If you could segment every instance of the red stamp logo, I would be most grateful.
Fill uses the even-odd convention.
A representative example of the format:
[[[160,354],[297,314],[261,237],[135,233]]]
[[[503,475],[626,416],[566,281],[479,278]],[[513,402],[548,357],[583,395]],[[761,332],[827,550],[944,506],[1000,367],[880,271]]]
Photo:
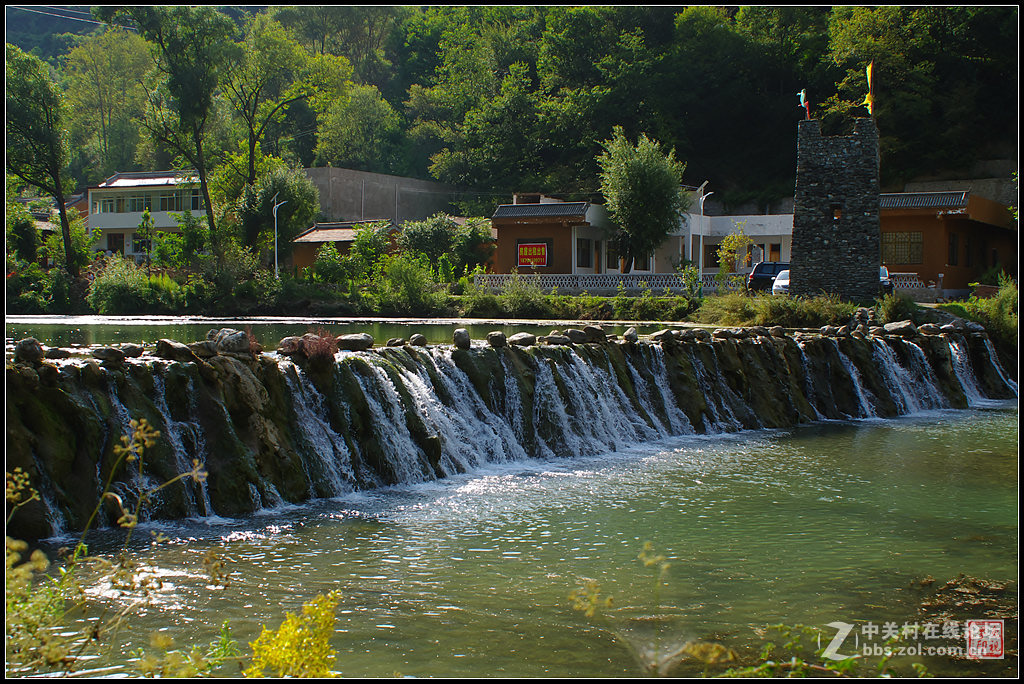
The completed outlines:
[[[967,645],[967,657],[973,659],[1002,659],[1004,655],[1003,627],[1005,622],[1000,618],[999,620],[968,620],[966,624],[965,633]]]

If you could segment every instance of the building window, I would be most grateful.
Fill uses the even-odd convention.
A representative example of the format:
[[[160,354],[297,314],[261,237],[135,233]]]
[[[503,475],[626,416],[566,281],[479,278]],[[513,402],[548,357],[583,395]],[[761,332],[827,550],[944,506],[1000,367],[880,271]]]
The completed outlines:
[[[125,237],[123,233],[111,233],[107,235],[107,248],[110,253],[124,253],[124,245]]]
[[[577,267],[582,268],[593,268],[593,249],[592,240],[584,238],[577,238]]]
[[[202,208],[202,204],[201,197],[199,189],[194,189],[189,193],[190,207],[191,211],[200,211]]]
[[[116,209],[116,203],[114,198],[104,198],[99,200],[98,206],[98,213],[114,213]]]
[[[923,232],[907,231],[909,232],[887,232],[882,234],[882,259],[884,264],[923,264]]]
[[[612,243],[608,242],[606,248],[606,270],[620,270],[620,258],[617,250]]]
[[[128,212],[140,213],[150,208],[147,196],[133,196],[128,198]]]
[[[639,271],[652,271],[652,255],[647,254],[645,255],[639,255],[634,258],[633,269]]]
[[[139,233],[132,233],[132,252],[137,254],[149,252],[150,240],[142,238]]]
[[[771,243],[768,256],[768,261],[773,262],[781,262],[781,243]]]
[[[958,235],[955,233],[949,233],[948,258],[947,265],[954,266],[958,265]]]
[[[704,268],[718,268],[720,265],[718,252],[720,245],[716,244],[704,244],[704,253],[703,264]]]
[[[831,214],[833,221],[837,221],[842,218],[842,205],[839,203],[832,203],[830,208]]]

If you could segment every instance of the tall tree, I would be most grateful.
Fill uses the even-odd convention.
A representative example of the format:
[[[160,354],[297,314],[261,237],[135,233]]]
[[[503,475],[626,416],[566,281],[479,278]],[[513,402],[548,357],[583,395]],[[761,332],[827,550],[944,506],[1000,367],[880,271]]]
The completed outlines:
[[[325,55],[313,57],[276,21],[266,14],[256,14],[248,20],[243,38],[238,45],[238,57],[229,63],[223,90],[242,124],[248,153],[243,182],[253,184],[257,176],[257,149],[271,126],[282,121],[291,106],[298,102],[312,99],[320,108],[340,96],[348,86],[351,69],[345,59]]]
[[[687,208],[689,202],[680,187],[685,164],[675,160],[675,150],[664,153],[659,144],[642,133],[636,145],[629,142],[621,127],[614,127],[613,138],[603,143],[604,150],[599,157],[601,185],[609,215],[617,226],[617,231],[612,237],[624,262],[624,272],[631,270],[634,258],[651,254],[679,224],[681,212]]]
[[[211,7],[173,6],[148,6],[100,7],[93,10],[102,20],[112,23],[126,21],[135,25],[140,35],[153,44],[157,69],[165,78],[161,86],[150,91],[150,104],[144,125],[159,142],[185,158],[197,173],[211,235],[216,235],[216,220],[208,185],[208,177],[212,164],[206,148],[206,144],[214,102],[230,61],[236,58],[233,37],[235,26],[231,19]]]
[[[116,171],[132,169],[138,137],[137,120],[142,117],[145,107],[144,75],[152,66],[148,45],[139,35],[119,28],[111,28],[103,32],[83,38],[68,54],[64,62],[68,99],[72,111],[73,133],[91,153],[94,180],[105,177]]]
[[[49,67],[40,60],[7,43],[6,49],[6,167],[8,171],[33,186],[53,196],[58,208],[66,267],[70,274],[77,276],[80,270],[74,257],[69,219],[65,205],[65,192],[69,187],[66,175],[68,156],[67,110],[63,91],[51,77]]]

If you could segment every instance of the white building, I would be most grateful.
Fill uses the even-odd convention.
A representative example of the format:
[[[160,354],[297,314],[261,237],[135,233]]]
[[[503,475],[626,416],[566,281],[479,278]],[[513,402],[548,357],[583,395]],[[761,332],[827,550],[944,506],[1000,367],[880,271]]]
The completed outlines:
[[[146,247],[138,232],[144,211],[148,209],[156,230],[163,232],[178,232],[180,228],[174,215],[189,212],[196,214],[204,211],[198,180],[193,171],[163,171],[159,172],[119,172],[99,184],[87,189],[87,225],[90,231],[100,230],[101,236],[94,246],[94,250],[125,255],[140,260],[144,258]]]

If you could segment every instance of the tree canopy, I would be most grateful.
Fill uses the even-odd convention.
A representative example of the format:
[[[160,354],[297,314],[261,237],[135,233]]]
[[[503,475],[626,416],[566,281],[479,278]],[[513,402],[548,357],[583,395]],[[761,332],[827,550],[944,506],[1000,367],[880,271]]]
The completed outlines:
[[[10,25],[10,34],[42,51],[73,108],[66,112],[70,171],[79,190],[112,172],[177,167],[212,171],[230,162],[240,184],[254,183],[263,154],[294,168],[326,164],[436,180],[465,187],[492,204],[524,189],[589,199],[600,195],[599,156],[618,125],[631,140],[645,133],[687,161],[687,185],[709,181],[726,204],[756,200],[764,204],[793,194],[796,123],[803,115],[796,94],[804,90],[827,132],[840,132],[853,116],[865,116],[866,66],[873,61],[883,186],[893,188],[916,176],[965,177],[979,159],[1015,157],[1017,144],[1018,9],[1014,6],[928,7],[904,6],[653,6],[97,7],[96,15],[111,24],[83,37],[45,40]]]
[[[681,187],[681,177],[686,165],[676,160],[674,150],[664,153],[659,143],[642,134],[635,145],[629,142],[621,127],[616,127],[610,140],[603,142],[604,150],[598,159],[601,169],[601,185],[609,215],[618,227],[612,237],[624,264],[624,273],[630,270],[634,259],[653,254],[654,250],[664,242],[669,232],[678,227],[680,215],[689,205]]]

